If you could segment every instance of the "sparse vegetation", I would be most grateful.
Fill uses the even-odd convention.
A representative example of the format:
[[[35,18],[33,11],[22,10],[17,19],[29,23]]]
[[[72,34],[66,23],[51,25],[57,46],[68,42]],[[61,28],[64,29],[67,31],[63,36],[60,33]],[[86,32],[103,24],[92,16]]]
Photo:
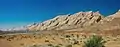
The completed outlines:
[[[74,44],[79,44],[79,41],[74,41]]]
[[[69,35],[64,36],[67,38],[68,38],[71,36]]]
[[[53,46],[53,44],[48,44],[48,46]]]
[[[55,34],[41,34],[39,33],[35,35],[31,34],[25,34],[21,35],[23,34],[18,35],[20,34],[16,35],[8,35],[0,36],[1,38],[0,37],[1,40],[6,39],[3,41],[6,41],[16,43],[17,41],[18,44],[14,46],[23,47],[27,47],[25,46],[30,47],[82,47],[80,46],[89,47],[95,47],[93,46],[98,47],[96,46],[101,47],[105,46],[104,45],[105,40],[107,42],[111,42],[111,40],[114,44],[112,45],[116,44],[120,44],[117,42],[120,42],[119,39],[120,41],[120,37],[102,36],[103,37],[99,36],[93,36],[88,39],[88,38],[90,35],[87,36],[87,35],[77,33],[73,34],[75,33],[71,34],[71,33],[64,34],[66,33],[62,34],[58,34],[58,36]],[[109,47],[109,43],[106,43],[105,47]],[[25,40],[25,42],[21,42],[21,40]],[[103,39],[104,37],[104,41]],[[84,42],[85,40],[85,44]],[[87,39],[89,40],[86,40]]]
[[[46,39],[45,42],[49,42],[50,41]]]
[[[71,43],[70,45],[65,46],[67,47],[72,47]]]
[[[23,43],[19,44],[22,46],[25,44]]]
[[[94,35],[86,41],[84,43],[86,44],[82,47],[104,47],[105,40],[104,42],[103,39],[101,36],[96,36]]]
[[[32,47],[39,47],[37,45],[33,45]]]
[[[58,45],[54,46],[57,47],[61,47]]]

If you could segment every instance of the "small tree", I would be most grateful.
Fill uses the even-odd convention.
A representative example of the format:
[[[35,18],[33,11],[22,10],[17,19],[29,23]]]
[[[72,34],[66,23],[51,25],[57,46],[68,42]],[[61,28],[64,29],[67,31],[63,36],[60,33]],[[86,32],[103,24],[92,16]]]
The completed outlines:
[[[82,47],[104,47],[105,40],[104,42],[103,39],[101,36],[96,36],[94,35],[86,41],[84,43],[86,44]]]

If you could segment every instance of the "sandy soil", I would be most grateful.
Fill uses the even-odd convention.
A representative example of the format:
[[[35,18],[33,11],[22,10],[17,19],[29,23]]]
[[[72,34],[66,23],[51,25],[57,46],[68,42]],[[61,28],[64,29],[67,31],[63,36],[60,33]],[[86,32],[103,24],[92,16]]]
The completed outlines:
[[[10,43],[9,42],[0,40],[0,47],[12,47]]]
[[[8,35],[3,35],[0,39],[0,47],[25,47],[33,45],[38,45],[51,44],[55,45],[56,44],[62,44],[63,46],[67,44],[71,44],[75,47],[81,47],[79,46],[83,47],[81,46],[85,43],[82,42],[84,41],[90,36],[94,34],[92,33],[86,32],[86,33],[74,31],[75,32],[55,32],[57,33],[53,32],[48,32],[37,34],[39,33],[35,34],[37,33],[29,34],[22,34]],[[114,35],[103,35],[102,33],[102,35],[105,41],[106,39],[107,43],[104,45],[107,47],[120,47],[120,35],[112,36]],[[80,41],[79,42],[79,44],[74,45],[70,42],[74,42],[73,39],[76,40]],[[71,37],[68,38],[66,37],[67,35]]]

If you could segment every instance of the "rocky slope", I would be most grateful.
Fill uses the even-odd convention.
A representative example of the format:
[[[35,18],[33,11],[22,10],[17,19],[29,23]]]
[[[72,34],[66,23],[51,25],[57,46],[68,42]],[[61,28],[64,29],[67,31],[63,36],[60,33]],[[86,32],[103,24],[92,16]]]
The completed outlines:
[[[89,26],[93,24],[98,23],[101,19],[105,18],[100,14],[98,13],[100,12],[95,12],[89,11],[87,12],[79,12],[72,15],[60,15],[52,19],[42,22],[43,23],[34,24],[28,27],[29,30],[58,30],[69,29],[81,27],[80,28],[87,26]]]
[[[86,30],[93,29],[97,28],[96,29],[98,28],[99,30],[115,28],[119,28],[119,24],[120,20],[119,21],[120,17],[119,19],[120,15],[119,17],[120,13],[120,11],[119,11],[112,15],[105,17],[98,12],[100,11],[95,12],[89,11],[87,12],[80,12],[70,15],[71,14],[67,15],[60,15],[52,19],[45,21],[41,23],[36,23],[32,25],[27,27],[29,31],[30,30],[37,30],[35,31],[44,30],[59,30],[74,29],[79,28],[81,30],[85,29]]]
[[[120,11],[116,12],[115,14],[108,16],[103,19],[98,23],[93,25],[94,26],[86,27],[87,28],[83,30],[96,31],[106,31],[115,30],[113,31],[118,30],[116,31],[120,30]]]

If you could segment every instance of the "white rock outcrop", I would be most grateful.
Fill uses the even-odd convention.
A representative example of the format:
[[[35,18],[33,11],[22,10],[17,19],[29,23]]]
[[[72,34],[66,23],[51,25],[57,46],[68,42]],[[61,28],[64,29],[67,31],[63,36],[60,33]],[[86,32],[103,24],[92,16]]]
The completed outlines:
[[[34,24],[28,27],[29,30],[60,30],[67,29],[78,28],[78,27],[82,28],[87,26],[91,26],[93,24],[98,23],[101,19],[105,18],[97,11],[98,12],[87,11],[89,12],[79,12],[72,15],[68,14],[70,15],[60,15],[52,19],[42,22],[43,23]]]

